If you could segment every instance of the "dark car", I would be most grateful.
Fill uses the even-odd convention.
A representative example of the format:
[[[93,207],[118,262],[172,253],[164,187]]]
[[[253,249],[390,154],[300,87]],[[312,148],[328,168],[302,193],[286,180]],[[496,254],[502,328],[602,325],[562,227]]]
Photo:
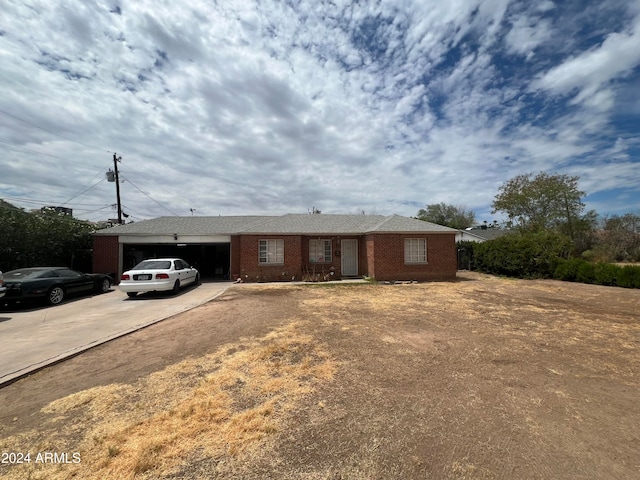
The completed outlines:
[[[3,282],[3,275],[1,270],[0,272],[0,300],[3,296],[4,297],[6,291],[6,287],[4,287]]]
[[[63,267],[35,267],[9,271],[4,273],[4,286],[6,290],[5,296],[0,303],[10,303],[35,299],[43,299],[53,306],[61,303],[66,296],[81,294],[108,292],[113,282],[111,277],[105,274],[86,274]]]

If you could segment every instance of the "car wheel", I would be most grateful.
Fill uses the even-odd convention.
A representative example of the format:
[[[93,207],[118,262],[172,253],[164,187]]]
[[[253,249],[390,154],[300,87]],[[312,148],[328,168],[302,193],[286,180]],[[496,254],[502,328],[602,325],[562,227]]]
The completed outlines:
[[[194,284],[196,285],[200,285],[200,277],[198,273],[195,278]]]
[[[107,279],[106,278],[101,281],[100,290],[103,293],[105,293],[109,291],[111,286],[111,282]]]
[[[137,292],[127,292],[127,296],[131,298],[135,297],[137,296]]]
[[[58,305],[63,301],[65,293],[63,288],[59,286],[53,286],[49,291],[47,296],[47,300],[49,304],[54,305]]]
[[[179,293],[180,287],[180,281],[178,280],[177,279],[173,286],[172,293],[173,295],[177,295]]]

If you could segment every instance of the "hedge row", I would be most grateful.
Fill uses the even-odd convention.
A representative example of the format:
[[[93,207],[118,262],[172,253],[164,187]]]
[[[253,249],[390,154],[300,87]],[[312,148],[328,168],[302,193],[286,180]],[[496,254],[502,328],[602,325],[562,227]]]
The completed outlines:
[[[571,245],[567,237],[551,232],[539,232],[522,234],[517,233],[509,234],[487,242],[474,244],[472,265],[474,269],[488,273],[523,278],[552,278],[560,259],[568,255]]]
[[[567,260],[561,259],[554,273],[554,278],[561,280],[601,285],[617,286],[628,288],[640,288],[640,266],[620,266],[608,263],[592,263],[579,258],[574,258]]]
[[[471,255],[473,269],[487,273],[523,278],[551,278],[568,281],[633,288],[640,288],[640,266],[622,266],[606,263],[592,263],[580,258],[565,259],[572,247],[567,237],[550,232],[516,233],[507,235],[484,243],[462,242],[458,244],[461,254],[459,259]]]

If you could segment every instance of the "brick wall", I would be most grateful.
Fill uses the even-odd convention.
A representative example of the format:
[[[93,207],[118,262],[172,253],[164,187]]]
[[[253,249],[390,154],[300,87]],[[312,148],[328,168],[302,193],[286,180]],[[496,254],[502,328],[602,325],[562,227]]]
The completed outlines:
[[[296,280],[301,280],[308,274],[310,275],[314,273],[320,275],[329,273],[332,266],[335,272],[333,278],[341,279],[341,256],[336,252],[341,252],[341,239],[359,239],[358,254],[359,275],[367,272],[367,253],[364,247],[364,238],[355,236],[342,237],[326,234],[308,236],[284,235],[244,235],[232,238],[232,276],[241,276],[245,282],[268,281],[291,281],[294,276]],[[284,263],[280,265],[267,265],[258,263],[259,239],[284,239]],[[332,240],[332,258],[330,262],[310,262],[309,255],[309,244],[311,239],[326,240]],[[238,252],[239,259],[235,262],[234,250]],[[234,241],[237,237],[237,247]],[[233,269],[236,264],[238,268]]]
[[[376,278],[375,269],[375,264],[374,260],[375,256],[375,250],[374,235],[367,235],[363,240],[365,248],[361,250],[363,250],[365,255],[366,269],[365,275],[370,276],[368,277]],[[365,265],[365,263],[362,264]]]
[[[94,236],[93,239],[92,269],[93,273],[108,273],[114,275],[114,280],[117,284],[119,278],[116,279],[119,265],[119,245],[117,236]]]
[[[457,269],[457,252],[455,242],[455,234],[374,234],[361,237],[340,237],[328,235],[301,236],[289,235],[243,235],[232,238],[231,251],[231,272],[234,279],[238,276],[247,282],[291,281],[294,276],[296,280],[302,280],[305,274],[313,272],[313,263],[309,262],[309,239],[330,239],[332,243],[332,262],[315,264],[315,274],[321,274],[324,270],[327,274],[332,266],[335,270],[337,279],[341,274],[341,257],[335,253],[341,249],[340,240],[351,238],[358,239],[358,261],[359,274],[373,277],[377,280],[434,280],[455,278]],[[259,241],[265,239],[284,239],[284,264],[258,264]],[[427,264],[404,264],[404,238],[425,238],[427,242]]]
[[[313,273],[315,265],[315,272],[320,274],[329,272],[332,267],[335,271],[334,278],[338,279],[342,277],[341,267],[341,240],[350,239],[354,239],[359,240],[358,245],[358,267],[361,272],[362,266],[366,264],[366,252],[363,251],[361,238],[356,236],[339,236],[326,234],[326,235],[303,236],[301,239],[301,247],[302,255],[301,259],[302,265],[302,273],[305,274],[306,272]],[[309,255],[310,240],[331,240],[332,246],[332,257],[331,262],[311,262]]]
[[[315,235],[313,236],[305,236],[301,237],[301,273],[303,278],[307,275],[327,275],[333,267],[334,269],[336,279],[340,274],[340,257],[336,256],[336,249],[339,249],[339,241],[337,241],[336,237],[331,235]],[[326,262],[322,261],[310,262],[310,240],[331,240],[331,262]]]
[[[366,237],[367,250],[368,254],[369,275],[378,280],[386,281],[403,280],[432,280],[451,279],[455,278],[457,269],[457,252],[455,242],[455,234],[373,234]],[[404,264],[404,238],[425,238],[427,245],[427,264]]]
[[[238,279],[240,277],[241,265],[240,261],[241,257],[241,245],[239,236],[232,236],[230,244],[230,269],[231,279],[234,280]]]
[[[239,263],[241,277],[244,281],[249,282],[266,281],[264,282],[279,281],[291,281],[294,276],[296,280],[301,280],[302,276],[302,271],[301,256],[302,252],[300,236],[284,235],[239,235],[240,260]],[[259,240],[280,239],[284,240],[284,264],[259,264]]]

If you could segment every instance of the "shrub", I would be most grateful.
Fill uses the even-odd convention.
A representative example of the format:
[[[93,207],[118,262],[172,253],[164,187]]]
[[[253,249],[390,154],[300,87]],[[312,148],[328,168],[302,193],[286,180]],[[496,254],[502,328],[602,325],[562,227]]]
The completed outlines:
[[[629,288],[640,288],[640,267],[634,266],[626,266],[621,268],[620,269],[617,279],[618,286]]]
[[[595,264],[594,271],[595,276],[594,283],[600,285],[604,285],[613,286],[617,285],[617,278],[620,272],[621,268],[613,264],[600,262],[600,263]]]
[[[489,241],[474,246],[474,265],[476,269],[488,273],[525,278],[551,278],[561,258],[565,256],[570,249],[570,244],[567,237],[551,232],[538,232],[536,233],[514,233]]]
[[[477,243],[472,246],[464,246],[473,251],[472,268],[487,273],[524,278],[554,278],[560,280],[632,288],[640,288],[640,266],[628,266],[622,267],[604,262],[594,263],[582,258],[565,259],[570,249],[570,243],[566,237],[552,232],[539,232],[535,233],[514,233],[483,243]],[[583,256],[589,258],[598,258],[598,250],[594,251]]]
[[[577,281],[578,273],[580,266],[587,263],[586,261],[579,258],[574,258],[567,260],[561,259],[554,272],[553,278],[565,281]]]
[[[588,284],[594,283],[596,277],[595,274],[595,267],[593,263],[583,261],[578,267],[576,277],[576,281],[583,283],[590,283]]]

